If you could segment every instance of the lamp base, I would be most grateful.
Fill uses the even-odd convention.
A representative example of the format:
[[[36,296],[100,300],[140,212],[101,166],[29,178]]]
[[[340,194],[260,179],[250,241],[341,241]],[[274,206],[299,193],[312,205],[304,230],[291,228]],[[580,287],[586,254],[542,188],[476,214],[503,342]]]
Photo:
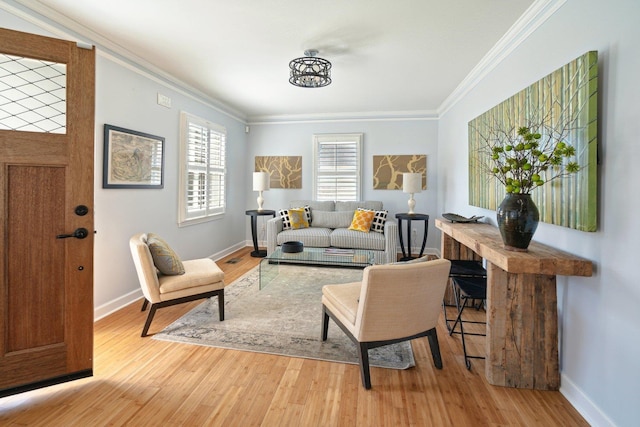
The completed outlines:
[[[415,201],[413,197],[413,193],[410,193],[410,197],[408,201],[408,207],[409,209],[408,214],[413,214],[415,213],[414,210],[416,202]]]
[[[262,191],[259,191],[259,195],[257,199],[258,207],[257,211],[262,211],[263,209],[263,207],[264,199],[262,195]]]

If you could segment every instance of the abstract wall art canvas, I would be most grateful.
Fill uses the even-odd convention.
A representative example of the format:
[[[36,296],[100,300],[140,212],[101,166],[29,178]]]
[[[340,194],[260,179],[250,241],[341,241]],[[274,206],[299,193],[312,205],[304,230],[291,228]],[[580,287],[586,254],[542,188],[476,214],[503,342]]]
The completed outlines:
[[[373,155],[373,189],[401,190],[403,185],[402,178],[402,174],[408,172],[419,173],[423,173],[423,190],[426,190],[426,162],[427,156],[423,154],[415,154],[411,155]]]
[[[255,172],[263,171],[270,173],[270,189],[298,189],[302,188],[302,156],[255,156]]]
[[[597,51],[591,51],[577,58],[469,122],[469,205],[495,210],[506,194],[504,186],[487,171],[486,166],[491,153],[486,150],[486,135],[495,135],[500,132],[514,133],[519,127],[535,125],[548,133],[541,139],[555,139],[554,135],[562,135],[562,140],[575,148],[575,160],[580,167],[579,171],[551,181],[532,190],[530,195],[540,212],[540,221],[584,231],[597,231],[597,154],[598,60]]]

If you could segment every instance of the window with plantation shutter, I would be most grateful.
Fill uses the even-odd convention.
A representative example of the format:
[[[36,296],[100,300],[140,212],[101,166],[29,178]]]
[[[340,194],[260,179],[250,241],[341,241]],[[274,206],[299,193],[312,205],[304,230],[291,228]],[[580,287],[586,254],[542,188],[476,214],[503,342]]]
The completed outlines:
[[[314,136],[314,199],[321,201],[353,201],[360,200],[361,190],[361,175],[360,170],[361,164],[362,134],[320,134]]]
[[[226,129],[222,126],[210,122],[204,119],[182,112],[181,117],[181,160],[180,183],[179,187],[180,197],[179,226],[207,221],[225,213],[225,161]]]

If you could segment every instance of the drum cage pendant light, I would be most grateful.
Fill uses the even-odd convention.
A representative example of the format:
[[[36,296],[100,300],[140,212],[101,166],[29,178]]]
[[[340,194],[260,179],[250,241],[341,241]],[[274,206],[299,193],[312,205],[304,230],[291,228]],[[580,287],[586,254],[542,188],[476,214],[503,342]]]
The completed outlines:
[[[316,57],[318,51],[314,49],[304,51],[305,57],[296,58],[289,63],[290,73],[289,82],[296,86],[308,88],[314,88],[328,86],[331,82],[330,72],[332,65],[328,60],[322,58]]]

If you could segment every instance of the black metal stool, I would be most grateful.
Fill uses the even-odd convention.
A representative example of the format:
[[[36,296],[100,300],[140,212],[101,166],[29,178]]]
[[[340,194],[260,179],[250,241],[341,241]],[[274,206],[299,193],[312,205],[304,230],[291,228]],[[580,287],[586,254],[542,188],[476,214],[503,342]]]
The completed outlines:
[[[450,260],[451,266],[449,277],[453,279],[459,277],[473,277],[486,278],[487,274],[486,269],[482,266],[482,261],[474,260]],[[449,324],[456,319],[448,319],[446,310],[447,304],[443,299],[443,308],[445,324],[451,336],[452,326]],[[452,288],[456,302],[455,306],[458,308],[460,303],[455,287],[452,281]]]
[[[468,305],[469,301],[475,302],[479,301],[482,306],[486,300],[487,290],[487,281],[486,277],[453,277],[456,304],[458,309],[458,314],[453,325],[449,331],[450,336],[454,333],[460,334],[462,338],[463,350],[467,369],[471,369],[470,359],[475,358],[484,360],[485,356],[469,355],[466,348],[465,335],[486,336],[486,333],[476,333],[464,332],[464,323],[481,324],[486,324],[486,322],[463,320],[462,315],[463,311]],[[458,324],[460,328],[460,332],[454,331]]]

